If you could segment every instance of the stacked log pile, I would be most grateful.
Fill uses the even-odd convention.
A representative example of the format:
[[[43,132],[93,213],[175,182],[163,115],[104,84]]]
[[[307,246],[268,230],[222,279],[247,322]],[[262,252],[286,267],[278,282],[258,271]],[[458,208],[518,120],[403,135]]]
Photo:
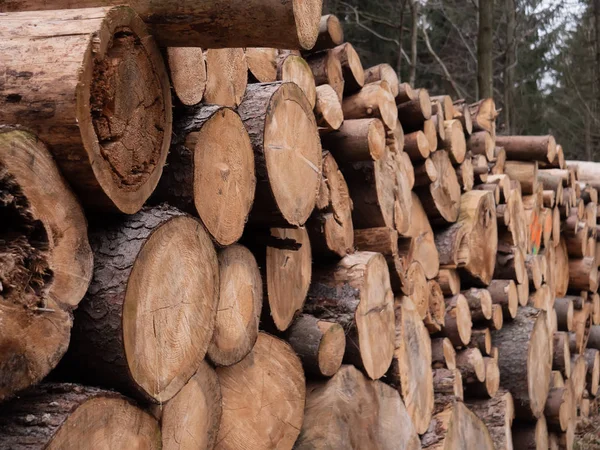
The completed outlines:
[[[319,17],[322,2],[252,0],[225,8],[220,1],[132,2],[132,9],[111,0],[83,1],[89,9],[74,9],[64,0],[7,0],[0,5],[0,68],[6,79],[0,87],[0,367],[0,441],[10,448],[73,448],[91,438],[97,448],[230,449],[523,449],[572,448],[576,424],[597,410],[600,375],[600,328],[598,200],[600,165],[568,161],[552,136],[502,136],[496,133],[496,108],[492,98],[472,104],[401,83],[386,63],[366,69],[334,16]]]

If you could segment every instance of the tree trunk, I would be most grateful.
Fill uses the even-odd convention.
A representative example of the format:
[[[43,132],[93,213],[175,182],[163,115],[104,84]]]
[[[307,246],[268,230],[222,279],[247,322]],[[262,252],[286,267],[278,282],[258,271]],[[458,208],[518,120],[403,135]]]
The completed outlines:
[[[249,79],[250,82],[266,83],[275,82],[277,79],[277,62],[278,50],[274,48],[265,48],[249,47],[244,49],[246,62],[248,67]]]
[[[93,439],[93,446],[118,450],[135,448],[157,450],[161,448],[161,433],[156,419],[136,406],[126,398],[114,392],[71,384],[42,384],[3,406],[0,416],[0,439],[4,447],[16,450],[74,448]]]
[[[334,266],[315,268],[304,311],[322,320],[338,322],[346,332],[346,352],[343,360],[365,370],[371,379],[377,379],[384,375],[390,365],[393,354],[394,319],[393,306],[393,294],[390,287],[389,272],[384,258],[380,254],[368,252],[358,252],[347,256]]]
[[[137,214],[129,217],[116,217],[112,221],[99,223],[90,230],[90,241],[95,257],[94,277],[84,300],[76,312],[73,333],[73,339],[66,358],[65,373],[74,374],[87,381],[113,387],[147,401],[160,403],[169,400],[182,388],[196,371],[208,348],[213,332],[218,300],[219,278],[216,254],[207,232],[198,221],[171,207],[160,206],[153,208],[145,208]],[[183,320],[187,323],[202,323],[201,327],[177,327],[173,325]],[[186,261],[184,266],[175,262]]]
[[[277,63],[277,80],[279,81],[296,83],[302,90],[313,109],[315,107],[316,99],[316,87],[315,80],[310,67],[306,61],[301,57],[289,51],[284,51],[280,50]]]
[[[417,52],[418,34],[418,30],[419,8],[420,3],[416,0],[409,0],[409,4],[411,15],[411,40],[410,38],[411,46],[410,60],[409,77],[409,83],[412,87],[416,85]]]
[[[496,450],[513,450],[512,425],[515,415],[513,398],[509,391],[501,390],[496,396],[490,399],[482,400],[468,400],[466,406],[482,420],[486,425],[494,442]]]
[[[0,234],[0,320],[2,327],[0,338],[0,401],[7,399],[19,391],[41,381],[56,365],[68,348],[72,321],[70,311],[76,308],[88,288],[92,276],[93,257],[88,240],[86,218],[77,200],[60,174],[47,148],[33,134],[11,127],[0,127],[0,215],[3,219]]]
[[[198,215],[217,244],[224,246],[235,243],[242,235],[249,214],[253,204],[256,185],[254,154],[249,136],[240,117],[229,108],[218,106],[200,106],[186,109],[178,115],[174,129],[175,140],[172,145],[165,169],[155,195],[156,200],[165,201],[189,213]]]
[[[344,120],[343,113],[340,100],[335,91],[329,84],[324,84],[316,87],[316,91],[315,116],[319,130],[322,136],[329,132],[337,130],[340,128]]]
[[[477,43],[478,83],[479,98],[486,98],[494,96],[493,83],[493,18],[494,4],[493,0],[480,0],[478,11],[479,26]]]
[[[556,155],[556,143],[553,136],[549,135],[545,136],[496,136],[496,145],[503,147],[505,149],[508,159],[512,160],[529,161],[536,161],[548,163],[553,161]]]
[[[344,43],[344,34],[342,26],[338,18],[332,14],[331,14],[321,16],[319,25],[318,34],[315,44],[310,50],[312,52],[316,52],[330,49]]]
[[[314,208],[321,176],[322,158],[321,146],[313,111],[300,88],[294,83],[279,83],[249,85],[238,111],[250,136],[254,151],[257,181],[256,201],[249,220],[254,224],[266,226],[299,226],[304,224]],[[296,119],[290,122],[290,116]]]
[[[300,361],[288,343],[260,331],[256,344],[249,355],[233,366],[216,368],[218,379],[221,386],[223,411],[215,449],[222,450],[231,450],[239,448],[241,441],[251,448],[276,449],[291,449],[299,434],[303,422],[306,390],[304,373]]]
[[[6,25],[0,32],[0,51],[3,55],[0,72],[5,73],[0,100],[0,123],[19,123],[33,130],[48,146],[62,172],[87,208],[132,214],[141,208],[158,183],[170,144],[172,117],[170,84],[162,56],[141,19],[128,7],[90,9],[83,11],[43,11],[4,15]],[[5,1],[0,10],[33,9],[48,5],[33,1],[7,5]],[[58,1],[55,7],[65,6],[65,1]],[[66,60],[56,55],[70,55]],[[18,74],[33,74],[25,78]]]
[[[503,80],[504,82],[504,116],[505,128],[508,134],[513,133],[514,127],[513,119],[515,115],[514,110],[514,73],[517,47],[515,39],[516,29],[516,7],[515,0],[505,0],[506,22],[506,43]]]
[[[167,57],[171,80],[176,96],[183,105],[190,106],[196,105],[202,101],[206,87],[207,79],[207,72],[203,49],[195,47],[169,47],[167,50]]]

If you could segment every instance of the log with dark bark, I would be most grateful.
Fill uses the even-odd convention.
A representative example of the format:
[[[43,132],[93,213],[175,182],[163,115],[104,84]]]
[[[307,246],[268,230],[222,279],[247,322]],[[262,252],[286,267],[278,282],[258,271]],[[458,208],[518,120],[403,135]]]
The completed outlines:
[[[440,286],[445,296],[452,296],[457,294],[460,292],[461,284],[460,277],[456,269],[440,269],[438,274],[436,280]]]
[[[274,48],[248,47],[244,49],[248,70],[250,82],[257,82],[261,83],[274,82],[277,80],[277,62],[278,50]]]
[[[217,368],[218,379],[221,386],[223,411],[215,449],[228,450],[239,448],[241,442],[252,448],[277,449],[291,449],[299,434],[303,422],[306,390],[304,374],[300,360],[288,343],[262,332],[261,332],[254,347],[248,356],[233,366]]]
[[[534,423],[519,423],[514,425],[512,430],[513,436],[513,444],[515,449],[524,450],[545,450],[549,448],[549,435],[546,420],[543,415]]]
[[[501,390],[493,398],[484,400],[477,400],[469,399],[465,405],[482,420],[486,425],[494,442],[495,450],[513,450],[512,425],[515,415],[513,398],[509,391]]]
[[[238,115],[229,108],[218,106],[200,106],[182,110],[178,116],[174,130],[175,139],[172,145],[165,169],[155,195],[156,200],[165,201],[187,212],[198,215],[215,241],[220,245],[229,245],[237,241],[242,235],[249,214],[253,204],[256,184],[254,155],[250,139],[242,121]]]
[[[538,161],[548,163],[552,162],[556,155],[556,143],[554,137],[550,135],[546,136],[504,136],[498,135],[496,138],[496,145],[503,147],[506,152],[507,158],[511,160],[530,161]]]
[[[384,156],[386,144],[386,133],[382,122],[378,119],[355,119],[353,120],[345,120],[337,131],[325,134],[321,138],[324,149],[330,151],[338,163],[342,165],[363,161],[375,161],[380,159]]]
[[[530,257],[524,257],[522,248],[517,247],[512,247],[509,252],[502,252],[498,251],[496,257],[496,262],[494,270],[494,279],[504,279],[513,280],[517,283],[523,283],[526,279],[528,275],[527,259]]]
[[[344,35],[342,26],[338,18],[332,14],[322,15],[320,20],[318,34],[315,44],[310,49],[311,52],[316,52],[330,49],[343,43],[344,41]]]
[[[398,106],[398,117],[405,131],[414,131],[421,128],[424,121],[430,119],[432,115],[432,109],[431,100],[428,93],[425,89],[419,89],[414,98],[401,103]]]
[[[372,379],[377,379],[384,375],[390,365],[393,354],[394,318],[393,296],[389,279],[389,272],[384,257],[380,254],[368,252],[357,252],[344,258],[334,266],[315,268],[313,278],[303,311],[320,319],[339,323],[344,328],[346,335],[346,352],[344,358],[345,362],[352,363],[365,370]]]
[[[0,401],[39,381],[49,373],[68,349],[72,320],[70,311],[76,308],[88,288],[92,276],[93,258],[87,235],[87,222],[79,203],[60,174],[47,148],[31,133],[10,127],[0,127],[0,214],[2,218],[0,229],[0,318],[3,330],[0,337]]]
[[[570,259],[568,264],[569,282],[569,290],[578,291],[587,291],[596,292],[598,289],[598,268],[595,257],[588,257],[581,259]]]
[[[569,344],[569,334],[566,332],[555,332],[553,336],[553,361],[552,365],[553,369],[559,371],[565,378],[569,378],[571,374],[571,356]]]
[[[95,257],[94,275],[89,290],[75,314],[72,342],[66,357],[64,373],[87,381],[113,387],[142,399],[158,403],[167,401],[181,389],[198,368],[207,351],[213,333],[219,293],[219,277],[216,253],[208,234],[200,222],[174,208],[165,205],[144,209],[131,217],[116,217],[111,220],[99,223],[90,229],[90,241]],[[203,323],[199,327],[174,326],[182,321],[189,323]]]
[[[119,394],[101,389],[70,384],[42,384],[3,406],[0,416],[0,438],[3,447],[15,450],[44,449],[64,449],[85,446],[84,442],[93,443],[93,447],[120,450],[135,448],[157,450],[161,448],[161,433],[156,419]]]
[[[62,172],[87,207],[92,209],[133,214],[139,210],[157,185],[166,159],[171,137],[172,114],[170,84],[161,53],[141,19],[128,7],[86,9],[82,11],[41,11],[5,14],[0,35],[2,59],[0,71],[7,74],[0,90],[0,123],[16,123],[31,128],[47,144]],[[35,9],[49,5],[33,2],[2,3],[0,10]],[[58,1],[55,6],[59,8],[69,6],[68,2]],[[56,55],[70,55],[67,60]]]
[[[477,329],[472,329],[472,335],[471,340],[468,345],[468,347],[475,348],[479,349],[483,356],[490,356],[492,352],[492,342],[491,333],[489,328],[481,328]]]
[[[471,318],[474,323],[480,322],[492,319],[492,304],[493,306],[492,298],[489,291],[485,289],[472,288],[461,292],[468,302],[471,313]]]
[[[296,55],[289,51],[280,51],[278,56],[277,65],[277,81],[292,82],[299,86],[308,100],[313,109],[316,103],[316,89],[315,80],[310,67],[306,61],[300,56]]]
[[[316,87],[315,117],[321,134],[325,134],[328,132],[338,130],[341,126],[344,119],[341,103],[334,89],[329,84],[324,84]]]
[[[572,331],[573,327],[573,316],[574,310],[573,301],[573,297],[560,297],[555,299],[554,307],[556,311],[557,315],[557,325],[559,330],[567,332]]]
[[[492,280],[487,289],[490,293],[493,303],[502,306],[504,314],[508,317],[513,318],[516,316],[519,304],[518,292],[516,285],[513,280]]]
[[[333,55],[330,51],[322,51],[307,57],[307,62],[311,68],[316,85],[318,86],[326,84],[330,85],[336,93],[340,102],[342,101],[344,88],[344,80],[340,60]]]
[[[167,50],[167,58],[171,81],[176,95],[179,100],[183,105],[190,106],[196,105],[202,101],[206,87],[207,77],[206,64],[203,49],[195,47],[169,47]]]
[[[573,414],[573,392],[566,387],[552,387],[549,391],[544,410],[544,414],[546,418],[547,424],[550,430],[561,432],[566,431],[571,421],[574,419]]]
[[[250,84],[238,111],[250,136],[254,151],[257,180],[256,201],[250,217],[252,224],[271,226],[298,226],[304,224],[314,208],[321,176],[322,157],[321,146],[313,111],[300,88],[292,83]]]

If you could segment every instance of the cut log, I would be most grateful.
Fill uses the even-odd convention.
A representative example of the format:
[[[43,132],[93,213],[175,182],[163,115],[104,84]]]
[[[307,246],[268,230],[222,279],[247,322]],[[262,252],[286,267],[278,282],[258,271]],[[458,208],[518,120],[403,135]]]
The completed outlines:
[[[313,52],[330,49],[343,43],[344,41],[344,35],[342,26],[338,18],[332,14],[330,14],[321,16],[317,38],[315,43],[310,50]]]
[[[556,143],[554,137],[550,135],[546,136],[502,136],[498,135],[496,138],[496,145],[503,147],[505,149],[508,159],[512,160],[529,161],[538,161],[547,163],[551,163],[554,159],[556,155]]]
[[[524,257],[522,248],[516,247],[512,247],[509,252],[502,252],[498,251],[496,257],[496,261],[493,278],[498,279],[513,280],[517,283],[523,283],[527,278],[529,274],[529,269],[527,266],[527,261],[530,257]],[[539,283],[541,286],[541,272],[539,272],[540,278]]]
[[[445,306],[444,295],[438,283],[434,280],[428,280],[429,292],[429,297],[428,301],[429,309],[424,321],[425,324],[430,333],[433,333],[441,331],[445,324]]]
[[[466,146],[468,151],[475,155],[482,155],[486,157],[488,161],[492,161],[494,158],[495,142],[490,133],[486,131],[480,131],[470,135],[470,136],[466,142]]]
[[[288,343],[261,332],[254,347],[248,356],[233,366],[216,368],[222,393],[223,411],[215,449],[238,449],[241,442],[252,448],[276,449],[291,449],[299,434],[303,421],[306,391],[304,374],[300,361]]]
[[[278,50],[274,48],[267,48],[249,47],[244,49],[246,61],[247,63],[250,81],[253,82],[265,83],[274,82],[277,80],[277,64]]]
[[[241,237],[253,203],[256,184],[254,155],[251,142],[243,123],[238,115],[229,108],[218,106],[201,106],[193,108],[189,108],[179,115],[174,130],[175,137],[164,172],[155,195],[157,201],[165,201],[187,212],[198,215],[215,241],[220,245],[229,245],[235,242]]]
[[[403,283],[402,289],[403,293],[411,298],[422,319],[426,317],[429,310],[429,288],[426,276],[423,268],[419,262],[413,261],[408,267],[402,281]]]
[[[449,396],[453,397],[457,400],[462,401],[464,396],[462,379],[460,370],[454,369],[456,370],[451,370],[443,368],[433,369],[433,377],[434,393],[436,397],[444,396],[448,397]]]
[[[495,103],[493,98],[486,98],[469,106],[469,108],[473,125],[473,131],[487,131],[494,137],[496,128],[495,124],[496,118],[498,114],[495,107]]]
[[[567,294],[569,282],[569,262],[566,244],[562,236],[558,245],[554,248],[554,252],[546,253],[547,265],[550,277],[551,277],[555,292],[557,297],[562,297]],[[549,248],[545,250],[548,252]],[[549,255],[553,257],[548,258]]]
[[[0,235],[0,320],[3,324],[0,339],[0,401],[7,399],[19,391],[39,382],[56,366],[68,347],[72,322],[70,311],[76,308],[89,286],[93,268],[93,256],[88,240],[86,218],[77,200],[60,174],[47,148],[31,133],[10,127],[0,127],[0,213],[2,220]]]
[[[365,370],[372,379],[380,378],[388,370],[393,354],[394,319],[393,298],[389,278],[389,273],[384,257],[380,254],[368,252],[358,252],[343,258],[336,266],[315,269],[304,312],[312,315],[321,320],[333,321],[341,324],[346,333],[346,350],[344,361],[352,363]]]
[[[316,87],[315,117],[321,133],[338,130],[342,125],[344,118],[340,100],[332,87],[328,84],[324,84]]]
[[[440,147],[447,151],[450,158],[454,164],[461,164],[465,159],[467,147],[461,123],[457,120],[447,120],[444,122],[445,138]]]
[[[445,137],[444,116],[442,111],[438,111],[437,114],[433,114],[430,120],[433,124],[435,129],[438,142],[444,141]],[[429,121],[424,122],[424,128],[425,128],[425,124]]]
[[[468,303],[471,314],[471,318],[474,323],[492,319],[492,298],[489,291],[486,289],[471,288],[462,292]]]
[[[204,96],[204,102],[208,104],[222,105],[237,108],[243,99],[247,84],[247,78],[248,67],[243,48],[227,48],[225,49],[209,49],[205,53],[207,76],[206,90]]]
[[[396,104],[399,105],[408,102],[417,98],[421,94],[415,90],[407,83],[400,83],[398,87],[398,94],[396,97]]]
[[[528,279],[524,281],[526,282],[517,285],[517,291],[519,303],[520,306],[524,306],[528,304],[529,302],[529,292],[530,292]]]
[[[387,378],[393,385],[397,387],[402,396],[409,415],[418,433],[422,433],[426,431],[431,419],[434,404],[433,381],[431,368],[432,360],[429,334],[424,326],[420,315],[411,299],[407,297],[398,297],[395,301],[395,326],[394,357]]]
[[[208,234],[198,221],[169,206],[164,205],[153,208],[145,208],[134,216],[119,217],[100,223],[90,230],[90,241],[95,257],[94,277],[87,294],[76,312],[72,339],[65,367],[69,373],[89,382],[113,387],[142,399],[158,403],[167,401],[179,391],[196,371],[208,348],[213,334],[218,300],[219,278],[217,256]],[[176,327],[182,320],[186,323],[202,323],[201,327]],[[187,261],[183,266],[176,261]]]
[[[345,119],[380,118],[387,129],[392,130],[395,128],[398,117],[398,111],[396,108],[394,100],[389,90],[380,84],[372,83],[365,86],[354,94],[344,98],[342,102],[342,107]],[[384,81],[380,83],[388,84]]]
[[[598,289],[598,266],[594,257],[588,257],[581,259],[570,259],[568,264],[569,282],[569,290],[580,291],[587,291],[596,292]]]
[[[452,296],[458,294],[461,286],[460,277],[456,269],[440,269],[438,274],[435,279],[440,286],[445,296]]]
[[[538,289],[542,286],[543,282],[542,263],[541,259],[544,258],[545,260],[545,255],[528,255],[525,259],[525,265],[530,285],[531,288]]]
[[[196,105],[202,101],[206,86],[207,78],[206,64],[203,49],[195,47],[169,47],[167,50],[168,65],[174,90],[177,97],[183,105],[190,106]]]
[[[357,230],[354,231],[354,242],[355,246],[358,251],[368,251],[382,254],[386,260],[388,266],[390,277],[390,281],[393,292],[398,293],[404,290],[406,294],[411,294],[416,287],[416,284],[412,277],[407,276],[408,269],[406,260],[400,257],[398,253],[398,234],[396,230],[383,227],[384,228],[376,228]],[[427,282],[422,267],[421,272],[422,278],[419,292],[424,295],[425,287]]]
[[[405,135],[404,148],[405,151],[409,156],[412,162],[426,161],[431,152],[431,146],[429,141],[423,131],[419,130]]]
[[[228,366],[237,363],[250,352],[257,339],[261,311],[263,304],[263,286],[259,269],[255,259],[251,252],[241,245],[233,245],[222,250],[218,255],[219,269],[219,295],[214,332],[207,353],[211,361],[216,365]]]
[[[432,356],[432,367],[435,369],[444,367],[452,371],[456,370],[456,352],[451,341],[447,338],[436,338],[431,340]]]
[[[352,210],[353,206],[347,184],[334,158],[330,153],[326,153],[323,158],[322,178],[316,207],[311,217],[307,223],[307,227],[313,254],[322,258],[342,257],[354,251],[354,231],[352,219]]]
[[[299,86],[307,98],[311,108],[315,108],[316,98],[316,89],[315,80],[310,67],[306,61],[301,57],[289,51],[280,51],[277,62],[277,81],[292,82]]]
[[[400,155],[389,152],[393,160],[391,165],[393,170],[396,165],[396,184],[394,194],[394,225],[399,234],[404,235],[409,232],[412,225],[413,218],[413,207],[412,192],[415,182],[414,166],[405,152]],[[438,272],[435,266],[428,269],[429,274],[433,271]]]
[[[399,395],[394,389],[378,381],[370,381],[355,368],[351,366],[343,366],[331,380],[309,384],[307,392],[305,415],[300,434],[294,448],[301,450],[313,450],[327,448],[360,450],[366,448],[377,450],[417,450],[421,448],[418,435]]]
[[[527,423],[520,423],[512,428],[514,449],[523,450],[545,450],[549,448],[549,437],[547,424],[544,416],[541,416],[534,425]]]
[[[332,54],[332,56],[339,60],[342,68],[342,72],[344,80],[344,94],[347,95],[354,93],[360,90],[365,83],[365,76],[363,67],[359,56],[351,43],[344,43],[328,51]]]
[[[516,318],[519,302],[518,293],[516,285],[513,280],[492,280],[488,287],[488,290],[494,303],[502,306],[504,314],[511,318]]]
[[[573,331],[573,314],[574,310],[572,298],[568,297],[565,298],[556,298],[554,306],[557,314],[557,323],[559,331]]]
[[[432,183],[436,181],[439,175],[435,166],[432,160],[428,158],[424,162],[424,163],[414,168],[415,182],[415,186],[419,187],[422,186],[427,186]],[[459,180],[460,182],[460,175]],[[457,174],[458,177],[458,171]]]
[[[537,179],[538,163],[529,161],[527,162],[517,161],[506,161],[504,169],[505,173],[512,179],[516,180],[520,183],[523,194],[531,195],[537,191],[538,184]]]
[[[216,373],[208,363],[202,362],[197,372],[179,392],[162,407],[161,422],[162,450],[177,450],[183,448],[213,448],[216,442],[218,431],[220,425],[222,412],[222,402],[221,389]]]
[[[438,139],[436,130],[436,126],[433,121],[431,119],[424,121],[423,127],[423,131],[429,143],[429,147],[431,151],[435,151],[438,147]]]
[[[37,449],[58,449],[75,448],[82,446],[84,442],[91,443],[97,448],[108,448],[118,450],[127,450],[133,448],[156,450],[161,449],[161,435],[157,420],[124,397],[114,392],[71,384],[42,384],[3,406],[0,416],[0,439],[4,447],[16,450]]]
[[[457,352],[456,359],[457,368],[461,373],[464,384],[471,384],[477,381],[483,382],[485,379],[485,366],[481,352],[476,348],[468,348]]]
[[[600,350],[600,325],[592,325],[590,331],[590,333],[588,343],[588,348],[590,348]]]
[[[600,352],[595,349],[587,349],[582,352],[587,364],[586,381],[586,388],[589,393],[590,394],[595,397],[597,395],[599,386],[600,378]]]
[[[446,119],[447,120],[452,120],[457,113],[454,107],[452,99],[449,95],[439,95],[431,98],[432,102],[432,111],[434,115],[441,111]]]
[[[483,356],[490,356],[492,351],[492,342],[491,333],[488,327],[481,329],[472,329],[472,335],[471,340],[467,346],[471,348],[476,348],[480,351]],[[490,310],[491,312],[491,305]]]
[[[468,344],[471,337],[472,327],[471,314],[469,309],[469,305],[464,295],[460,294],[450,298],[446,298],[446,310],[445,325],[442,330],[441,335],[449,338],[454,346],[463,346]]]
[[[305,373],[317,377],[332,377],[341,366],[346,344],[344,329],[338,324],[334,322],[321,321],[312,316],[303,314],[298,317],[286,332],[285,337],[301,360]]]
[[[571,421],[574,419],[572,415],[573,405],[572,391],[565,387],[552,387],[549,392],[544,411],[547,423],[549,429],[559,432],[566,431]]]
[[[576,406],[580,405],[586,385],[587,371],[587,361],[583,355],[578,355],[572,354],[571,359],[571,376],[569,380],[572,382],[574,391],[574,402]]]
[[[393,130],[387,130],[387,137],[386,144],[390,149],[390,151],[398,157],[406,158],[410,162],[409,156],[404,154],[405,141],[405,137],[403,129],[399,121],[397,121],[395,126]]]
[[[599,177],[600,165],[596,163],[592,162],[572,161],[567,161],[567,165],[569,169],[574,169],[577,171],[578,181],[584,182],[588,184],[592,187],[598,190],[600,187]]]
[[[364,80],[365,84],[385,80],[388,84],[393,97],[396,98],[399,94],[399,83],[398,76],[393,68],[388,64],[378,64],[364,71]]]
[[[493,440],[494,444],[496,450],[513,450],[512,425],[515,416],[514,403],[512,396],[509,391],[501,390],[493,398],[484,400],[468,400],[466,406],[482,420],[486,425]]]
[[[495,397],[499,389],[500,383],[500,374],[497,360],[492,357],[483,357],[483,361],[485,369],[485,378],[484,382],[476,381],[471,385],[467,387],[467,396],[471,398],[483,398],[490,399]]]
[[[470,158],[466,158],[461,165],[456,168],[457,177],[462,188],[463,188],[463,192],[467,192],[473,189],[475,180],[475,176],[472,161]]]
[[[526,418],[538,418],[542,416],[545,403],[548,393],[552,364],[551,334],[548,329],[548,322],[547,313],[528,306],[519,308],[518,314],[513,321],[505,323],[503,329],[492,332],[492,339],[499,352],[498,364],[500,371],[501,386],[510,391],[514,398],[517,417]]]
[[[133,214],[139,210],[157,185],[166,159],[171,137],[172,112],[170,86],[162,55],[141,19],[128,7],[88,9],[84,11],[52,11],[17,13],[2,16],[4,25],[0,33],[0,51],[3,55],[0,71],[7,74],[1,89],[0,102],[0,123],[17,123],[33,130],[47,144],[62,172],[87,208]],[[0,10],[33,9],[46,5],[34,2],[0,6]],[[67,7],[63,0],[54,6]],[[70,55],[66,60],[55,55]]]
[[[312,109],[299,87],[292,83],[279,83],[248,85],[244,100],[238,110],[251,138],[255,156],[257,180],[256,202],[250,217],[251,222],[258,225],[275,226],[302,225],[308,218],[314,208],[321,176],[322,155],[318,132]]]
[[[492,317],[488,323],[491,330],[498,330],[502,329],[503,325],[503,320],[504,318],[502,308],[500,305],[492,305]]]
[[[398,105],[398,117],[405,131],[414,131],[421,128],[424,121],[430,119],[432,115],[432,107],[430,98],[428,92],[424,89],[419,89],[414,99],[411,99]]]
[[[352,120],[345,120],[336,132],[327,133],[321,137],[323,147],[327,150],[329,150],[340,165],[363,161],[378,160],[384,156],[386,144],[386,133],[382,122],[378,119],[356,119]]]

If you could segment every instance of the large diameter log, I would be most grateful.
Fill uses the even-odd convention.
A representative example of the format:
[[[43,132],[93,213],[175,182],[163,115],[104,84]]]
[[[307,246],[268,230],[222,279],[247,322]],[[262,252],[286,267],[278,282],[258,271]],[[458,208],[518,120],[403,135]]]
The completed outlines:
[[[345,119],[380,118],[387,129],[393,130],[398,119],[398,112],[393,98],[389,90],[380,84],[376,83],[371,83],[363,87],[357,92],[352,95],[345,97],[342,102],[342,107]],[[382,83],[387,84],[384,80]]]
[[[286,339],[300,358],[305,372],[314,377],[331,377],[336,373],[342,364],[346,343],[344,329],[338,323],[319,320],[312,316],[303,314],[298,317],[287,331],[285,335]]]
[[[37,449],[68,449],[80,447],[86,442],[95,447],[122,450],[134,448],[157,450],[161,448],[161,433],[156,419],[116,392],[70,384],[42,384],[3,406],[0,416],[0,438],[3,447],[16,450]]]
[[[0,122],[21,124],[35,131],[48,145],[62,172],[87,207],[98,210],[117,211],[132,214],[139,210],[157,185],[166,159],[171,137],[172,111],[169,79],[161,54],[141,19],[128,7],[88,9],[84,11],[51,11],[16,13],[2,16],[4,25],[0,33],[0,51],[3,55],[0,72],[7,74],[0,89]],[[43,6],[39,1],[16,5],[2,4],[1,10],[32,9]],[[63,0],[54,5],[59,8],[67,6]],[[68,60],[55,55],[69,55]]]
[[[338,130],[341,126],[344,120],[341,104],[336,92],[329,84],[324,84],[316,87],[315,117],[321,134],[325,134],[328,132]]]
[[[337,131],[323,135],[321,141],[324,148],[332,153],[336,160],[342,165],[354,162],[362,161],[377,160],[381,159],[384,155],[386,143],[386,133],[382,122],[378,119],[357,119],[353,120],[345,120]]]
[[[382,255],[369,252],[357,252],[344,258],[334,266],[315,269],[303,312],[313,315],[319,319],[340,323],[346,332],[346,350],[344,361],[364,369],[371,379],[377,379],[384,375],[390,365],[394,350],[394,313],[393,298],[386,261]]]
[[[222,246],[233,244],[241,237],[249,214],[253,204],[256,184],[254,155],[251,142],[243,123],[238,115],[231,109],[219,106],[202,106],[186,109],[179,114],[174,129],[175,139],[171,148],[165,169],[155,195],[158,200],[165,201],[187,212],[198,215],[215,241]]]
[[[399,83],[398,76],[395,70],[388,64],[379,64],[364,70],[365,84],[384,80],[387,82],[393,97],[396,98],[399,93]]]
[[[554,159],[556,155],[556,143],[554,137],[550,135],[546,136],[504,136],[498,135],[496,138],[496,145],[504,148],[508,159],[512,160],[529,161],[537,161],[551,163]]]
[[[408,412],[417,431],[420,435],[427,430],[432,414],[434,405],[433,382],[431,367],[432,363],[431,343],[428,331],[423,324],[421,317],[410,297],[402,297],[395,300],[395,345],[394,355],[387,379],[397,387],[402,396]]]
[[[322,8],[322,0],[299,0],[283,3],[276,1],[254,0],[232,4],[227,1],[212,1],[204,0],[199,2],[194,0],[155,2],[151,0],[134,0],[129,3],[149,25],[153,34],[161,46],[181,46],[211,48],[254,47],[265,47],[299,49],[310,49],[315,44],[319,30],[319,24]],[[44,10],[55,10],[67,8],[84,8],[119,5],[121,0],[85,0],[75,3],[64,0],[32,0],[22,1],[10,0],[2,4],[0,12]]]
[[[234,366],[216,368],[222,393],[223,411],[215,449],[230,450],[239,449],[241,444],[248,448],[277,449],[291,449],[299,434],[303,421],[306,389],[305,378],[300,360],[287,343],[265,333],[261,332],[251,353]]]
[[[304,93],[310,105],[314,108],[316,103],[316,89],[315,80],[310,67],[306,61],[300,56],[294,54],[290,51],[280,51],[277,64],[277,81],[292,82],[298,85]]]
[[[334,14],[322,15],[319,24],[318,35],[315,43],[310,50],[314,52],[330,49],[343,43],[344,39],[344,35],[342,26],[338,18]]]
[[[324,382],[310,383],[307,390],[306,404],[301,432],[294,448],[301,450],[314,450],[328,448],[361,450],[366,448],[376,450],[417,450],[421,448],[419,438],[411,419],[398,393],[392,388],[378,381],[370,381],[362,373],[352,366],[344,365],[333,378]]]
[[[271,226],[303,225],[314,209],[321,175],[322,152],[313,111],[301,90],[296,84],[279,82],[267,84],[253,84],[248,86],[244,100],[239,107],[238,111],[250,136],[255,156],[257,182],[256,201],[249,220],[255,224]]]
[[[248,67],[249,78],[251,82],[261,82],[259,83],[273,82],[277,80],[277,62],[278,50],[274,48],[249,47],[244,49],[246,60]]]
[[[196,373],[180,391],[162,407],[161,418],[162,450],[177,450],[183,448],[213,448],[216,442],[222,414],[222,398],[220,385],[215,370],[207,363],[203,361]]]
[[[188,106],[194,106],[201,102],[206,88],[207,77],[206,64],[203,49],[195,47],[169,47],[167,50],[167,60],[173,88],[177,97],[182,104]]]
[[[448,405],[446,409],[435,415],[427,431],[422,437],[421,444],[423,449],[442,450],[465,449],[474,449],[491,450],[495,448],[492,438],[485,423],[472,412],[461,402],[453,402]]]
[[[514,403],[512,396],[509,391],[501,390],[493,398],[484,400],[468,400],[466,406],[482,420],[486,425],[494,442],[495,450],[513,450],[512,429],[512,424],[515,416]]]
[[[0,339],[0,401],[29,386],[38,382],[50,372],[68,349],[72,321],[70,311],[76,308],[88,288],[92,276],[93,258],[88,240],[86,218],[77,200],[60,174],[48,150],[33,134],[13,128],[0,127],[0,214],[3,218],[0,245],[0,300],[0,320],[3,324]]]
[[[354,230],[352,218],[353,205],[347,184],[334,158],[329,152],[323,156],[322,178],[316,206],[306,226],[310,239],[313,254],[321,258],[338,257],[343,257],[347,254],[352,253],[354,248]]]
[[[504,324],[503,328],[492,332],[493,343],[499,350],[498,364],[500,371],[501,386],[511,392],[514,398],[517,417],[529,418],[533,417],[538,418],[542,416],[545,402],[548,394],[552,365],[551,334],[548,328],[547,312],[526,306],[520,308],[516,318]]]
[[[218,254],[219,272],[219,297],[214,330],[207,354],[211,361],[217,365],[231,365],[237,363],[249,353],[256,342],[263,300],[263,286],[259,269],[255,259],[251,252],[241,245],[234,245],[226,248]]]
[[[219,277],[216,254],[207,232],[200,222],[171,207],[146,208],[131,217],[119,217],[90,230],[90,241],[95,257],[94,276],[87,294],[76,312],[72,342],[67,355],[68,363],[64,369],[78,370],[78,375],[85,380],[114,387],[143,399],[158,403],[167,401],[179,391],[196,371],[208,348],[213,332],[218,299]],[[182,322],[190,326],[176,326]],[[203,326],[191,326],[200,322]]]

